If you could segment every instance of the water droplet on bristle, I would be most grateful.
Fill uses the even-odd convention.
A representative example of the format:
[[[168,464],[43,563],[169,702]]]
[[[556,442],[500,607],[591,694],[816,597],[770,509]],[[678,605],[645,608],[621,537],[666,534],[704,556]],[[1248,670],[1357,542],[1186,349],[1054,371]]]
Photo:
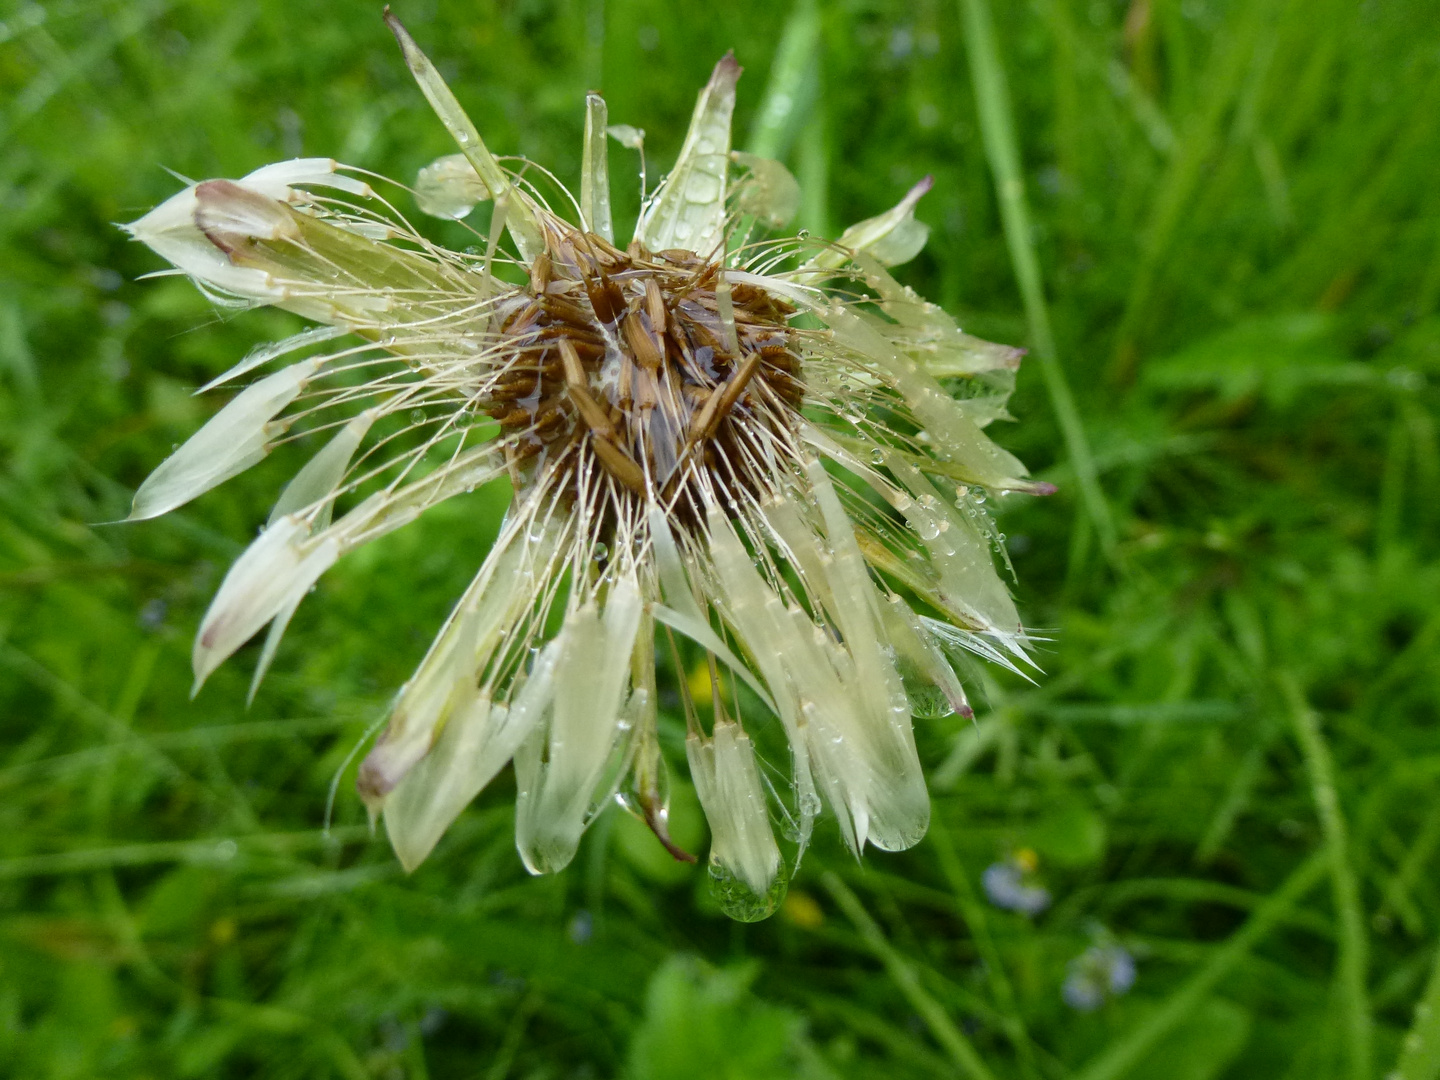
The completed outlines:
[[[927,517],[918,523],[917,530],[922,538],[928,540],[934,539],[938,536],[940,531],[938,523],[934,517]]]
[[[877,447],[871,451],[870,458],[873,463],[877,465],[884,464],[887,456],[886,449]]]

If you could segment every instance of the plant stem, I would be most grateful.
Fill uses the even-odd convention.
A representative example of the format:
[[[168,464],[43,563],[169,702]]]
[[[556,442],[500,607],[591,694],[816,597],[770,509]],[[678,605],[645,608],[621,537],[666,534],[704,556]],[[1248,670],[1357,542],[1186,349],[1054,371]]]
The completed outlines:
[[[1334,903],[1339,921],[1339,952],[1337,977],[1345,1014],[1351,1080],[1369,1080],[1371,1061],[1372,1026],[1367,993],[1368,944],[1357,884],[1350,862],[1347,832],[1334,781],[1334,764],[1317,718],[1292,675],[1283,672],[1278,679],[1288,706],[1309,775],[1314,803],[1326,839]]]
[[[1394,1071],[1387,1080],[1436,1080],[1440,1075],[1440,949],[1437,949],[1434,968],[1422,999],[1416,1004],[1414,1021],[1402,1044],[1401,1052]]]
[[[1082,503],[1101,543],[1107,561],[1117,564],[1117,534],[1110,508],[1103,491],[1087,435],[1057,353],[1034,242],[1009,94],[987,0],[961,0],[967,54],[975,93],[983,142],[996,184],[1001,215],[1012,265],[1022,294],[1030,338],[1038,357],[1047,392],[1079,484]]]
[[[1074,1080],[1118,1080],[1126,1075],[1167,1035],[1191,1016],[1196,1008],[1214,988],[1285,916],[1293,905],[1320,881],[1329,863],[1328,851],[1323,849],[1312,854],[1290,876],[1210,958],[1151,1015],[1078,1073]]]
[[[983,962],[996,1006],[1004,1014],[1009,1035],[1018,1055],[1022,1070],[1026,1076],[1035,1076],[1034,1049],[1019,1009],[999,951],[990,933],[984,906],[979,900],[960,860],[948,830],[938,818],[932,817],[929,834],[938,855],[940,866],[955,895],[960,914],[968,928]]]
[[[821,878],[822,883],[851,922],[866,945],[886,969],[888,974],[946,1052],[964,1074],[977,1080],[995,1080],[994,1075],[980,1057],[973,1045],[948,1016],[942,1006],[924,988],[910,963],[889,943],[882,930],[855,895],[833,871],[826,871]]]

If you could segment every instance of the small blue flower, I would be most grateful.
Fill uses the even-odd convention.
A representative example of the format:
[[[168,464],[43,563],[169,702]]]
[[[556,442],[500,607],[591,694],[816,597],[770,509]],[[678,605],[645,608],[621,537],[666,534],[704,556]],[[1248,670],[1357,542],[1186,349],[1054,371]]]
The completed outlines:
[[[1123,946],[1113,943],[1091,945],[1079,956],[1070,961],[1062,990],[1062,997],[1067,1004],[1081,1013],[1094,1011],[1111,998],[1123,995],[1133,986],[1136,975],[1135,959]]]
[[[1051,904],[1051,893],[1036,883],[1037,856],[1028,849],[1022,849],[1003,861],[995,863],[986,868],[982,876],[982,883],[989,900],[998,907],[1033,916],[1046,909]]]

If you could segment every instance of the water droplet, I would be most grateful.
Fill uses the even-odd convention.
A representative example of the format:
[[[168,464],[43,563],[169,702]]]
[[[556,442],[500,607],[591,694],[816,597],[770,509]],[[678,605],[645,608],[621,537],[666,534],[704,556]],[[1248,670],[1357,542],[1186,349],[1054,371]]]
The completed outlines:
[[[870,458],[873,463],[877,465],[884,464],[887,456],[887,451],[881,447],[877,447],[871,451]]]
[[[800,229],[797,234],[798,238],[803,240],[809,238],[811,234],[808,229]]]
[[[426,419],[426,415],[423,409],[417,408],[410,411],[409,418],[412,425],[419,425],[424,423]]]
[[[978,504],[984,504],[987,499],[983,490],[978,489],[974,492],[973,497],[974,501]]]
[[[923,539],[930,540],[934,539],[938,536],[940,531],[939,526],[935,518],[931,517],[926,517],[919,522],[917,526],[917,530]]]
[[[601,562],[607,559],[609,552],[608,545],[601,541],[597,541],[592,547],[592,557],[594,561]]]
[[[788,890],[788,869],[782,861],[774,881],[763,895],[756,894],[750,886],[717,861],[712,856],[709,867],[710,886],[712,894],[725,914],[739,922],[756,922],[766,919],[776,911]]]

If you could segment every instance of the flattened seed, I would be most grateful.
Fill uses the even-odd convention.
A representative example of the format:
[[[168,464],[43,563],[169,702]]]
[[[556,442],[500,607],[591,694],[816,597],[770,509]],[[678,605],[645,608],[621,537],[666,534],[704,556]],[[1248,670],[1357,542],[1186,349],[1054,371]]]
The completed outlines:
[[[591,439],[590,445],[602,466],[618,481],[638,494],[645,494],[645,479],[644,472],[636,461],[618,447],[605,439]]]
[[[552,278],[552,263],[549,254],[544,251],[536,256],[530,271],[530,284],[531,290],[537,293],[544,293]]]
[[[611,326],[625,309],[625,302],[623,294],[617,285],[602,275],[599,279],[587,279],[586,288],[595,316],[603,325]]]
[[[562,337],[559,342],[558,346],[567,383],[573,388],[578,387],[584,388],[588,381],[579,356],[572,342]]]
[[[659,369],[663,359],[659,345],[650,332],[644,326],[638,313],[632,312],[625,317],[623,324],[626,340],[639,366],[653,372]]]
[[[694,253],[685,249],[665,249],[657,253],[659,257],[674,265],[687,268],[695,268],[703,265],[703,261]]]
[[[541,313],[541,307],[538,301],[532,301],[524,307],[503,324],[503,330],[507,333],[519,333],[534,323]]]
[[[608,266],[618,266],[627,261],[626,254],[616,247],[602,236],[591,231],[584,234],[592,249],[594,256]]]
[[[581,467],[588,447],[593,461],[627,493],[643,496],[653,482],[693,511],[698,495],[691,489],[705,473],[724,490],[763,489],[761,478],[748,479],[750,457],[739,449],[745,433],[724,423],[760,379],[766,391],[742,411],[746,424],[784,424],[786,411],[801,406],[800,362],[789,347],[794,332],[783,322],[789,306],[746,284],[731,288],[735,343],[724,347],[715,287],[723,284],[716,266],[684,250],[650,253],[634,243],[624,254],[600,236],[585,235],[557,245],[530,266],[532,299],[513,310],[503,324],[510,358],[507,371],[487,387],[481,407],[500,422],[507,439],[507,460],[518,488],[544,474],[568,496],[582,496]]]
[[[718,395],[721,399],[719,408],[723,416],[731,410],[745,391],[750,381],[759,369],[761,361],[761,353],[750,353],[730,380]]]
[[[603,350],[603,342],[598,330],[589,327],[583,328],[564,323],[553,323],[542,328],[535,336],[538,341],[547,342],[564,337],[574,340],[578,346],[582,341],[589,341],[596,344],[600,344]]]
[[[667,312],[663,296],[657,281],[652,276],[644,279],[646,306],[652,328],[657,334],[663,332],[667,321]]]
[[[704,400],[702,407],[692,417],[689,433],[689,438],[692,445],[710,437],[719,418],[717,415],[721,400],[721,394],[711,392]]]
[[[578,385],[568,385],[568,394],[586,425],[597,435],[604,439],[614,438],[614,429],[610,422],[606,410],[602,408],[586,388]]]
[[[579,305],[564,297],[547,294],[541,302],[545,313],[555,318],[587,330],[593,328],[593,320],[589,312]]]

